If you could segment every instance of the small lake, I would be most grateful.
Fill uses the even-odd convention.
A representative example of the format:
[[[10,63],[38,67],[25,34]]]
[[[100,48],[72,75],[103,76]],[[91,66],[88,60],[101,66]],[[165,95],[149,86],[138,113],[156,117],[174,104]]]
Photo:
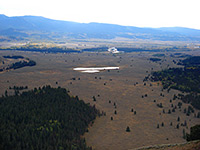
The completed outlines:
[[[119,70],[119,67],[88,67],[86,68],[82,67],[78,67],[80,68],[73,68],[73,70],[78,71],[85,73],[97,73],[101,71],[108,70]]]

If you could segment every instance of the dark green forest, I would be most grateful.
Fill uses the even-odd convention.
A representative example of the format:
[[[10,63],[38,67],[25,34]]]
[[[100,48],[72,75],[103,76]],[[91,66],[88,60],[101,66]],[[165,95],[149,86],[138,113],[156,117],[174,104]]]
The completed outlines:
[[[196,125],[190,128],[190,134],[187,134],[186,137],[187,141],[200,140],[200,125]]]
[[[162,60],[159,58],[150,58],[150,61],[157,62]]]
[[[28,61],[29,62],[25,61],[21,61],[11,64],[10,68],[9,66],[8,69],[17,69],[27,66],[35,66],[36,64],[36,62],[32,60]]]
[[[98,114],[100,115],[99,111],[93,106],[86,104],[76,96],[76,97],[70,96],[64,88],[53,88],[49,86],[43,86],[45,87],[35,89],[11,96],[7,96],[6,94],[0,98],[0,149],[5,150],[15,149],[38,150],[40,149],[57,150],[65,149],[70,150],[81,150],[92,149],[88,147],[87,148],[85,140],[81,137],[87,130],[89,124],[91,124]]]
[[[19,58],[23,59],[25,57],[21,56],[11,56],[7,55],[9,56],[3,56],[4,58],[13,59],[21,59]]]
[[[200,64],[200,56],[192,56],[194,57],[190,57],[179,62],[178,65],[182,65],[186,67],[192,67],[190,66],[194,67],[198,66],[199,68]]]
[[[183,68],[171,68],[156,72],[153,72],[151,78],[152,81],[161,81],[164,89],[166,89],[170,88],[179,90],[185,92],[200,92],[200,67],[187,67]]]
[[[20,61],[13,63],[9,66],[5,68],[1,69],[0,68],[0,72],[5,71],[3,70],[17,69],[22,68],[28,66],[35,66],[36,64],[36,62],[32,60],[28,60],[30,61]]]
[[[180,98],[183,102],[188,103],[189,103],[194,107],[198,109],[200,109],[200,95],[199,97],[200,89],[200,56],[193,56],[195,57],[190,57],[183,60],[178,63],[179,65],[183,65],[185,67],[179,68],[171,68],[160,71],[154,72],[153,71],[150,77],[149,75],[149,79],[152,81],[161,81],[162,83],[163,89],[167,89],[168,91],[171,89],[176,89],[187,93],[186,95],[182,95]]]

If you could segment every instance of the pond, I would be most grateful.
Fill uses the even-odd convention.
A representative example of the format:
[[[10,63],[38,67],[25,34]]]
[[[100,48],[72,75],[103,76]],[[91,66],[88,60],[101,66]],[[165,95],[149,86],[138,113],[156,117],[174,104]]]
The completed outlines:
[[[108,70],[119,70],[119,67],[88,67],[86,68],[82,67],[78,67],[80,68],[73,68],[73,70],[78,71],[85,73],[97,73],[101,71]]]

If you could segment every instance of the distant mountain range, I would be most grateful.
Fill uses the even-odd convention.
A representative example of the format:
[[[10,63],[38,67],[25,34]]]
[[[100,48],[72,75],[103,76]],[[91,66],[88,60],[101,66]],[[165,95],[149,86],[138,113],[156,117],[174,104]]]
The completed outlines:
[[[130,26],[124,26],[112,24],[98,23],[81,23],[66,21],[54,20],[42,17],[34,16],[27,16],[9,17],[4,15],[0,15],[0,41],[9,40],[28,40],[32,39],[51,40],[74,39],[89,39],[93,38],[98,39],[113,39],[117,37],[133,39],[134,40],[141,40],[139,39],[148,40],[173,41],[200,41],[200,30],[193,29],[180,27],[156,28],[142,28]]]

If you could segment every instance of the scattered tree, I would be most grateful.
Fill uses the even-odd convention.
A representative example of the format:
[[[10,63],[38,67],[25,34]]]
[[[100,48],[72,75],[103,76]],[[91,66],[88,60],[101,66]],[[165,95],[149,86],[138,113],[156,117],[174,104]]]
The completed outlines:
[[[96,101],[96,99],[94,95],[93,97],[93,101]]]
[[[179,129],[179,124],[177,124],[176,128]]]
[[[186,136],[185,129],[183,129],[183,139],[186,139]]]
[[[163,113],[165,113],[165,109],[163,109]]]
[[[129,126],[127,126],[126,131],[126,132],[130,132],[130,130]]]
[[[115,109],[114,114],[117,114],[117,111]]]
[[[178,115],[177,121],[179,122],[180,121],[180,117]]]
[[[113,117],[111,117],[111,122],[113,119]]]

